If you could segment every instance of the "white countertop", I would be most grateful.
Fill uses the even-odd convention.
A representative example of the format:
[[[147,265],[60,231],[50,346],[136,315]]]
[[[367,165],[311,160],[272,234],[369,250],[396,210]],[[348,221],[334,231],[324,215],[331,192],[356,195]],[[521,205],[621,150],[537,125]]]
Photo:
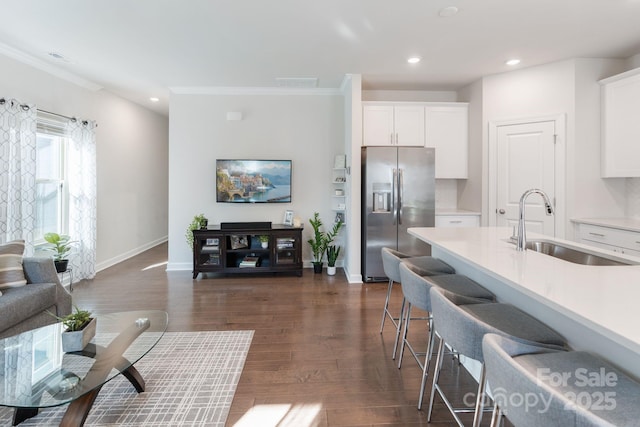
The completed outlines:
[[[476,228],[424,228],[409,228],[409,233],[431,244],[437,257],[438,252],[464,264],[509,287],[545,306],[596,332],[606,340],[611,340],[631,351],[632,358],[640,355],[640,265],[630,266],[588,266],[571,263],[532,251],[516,251],[515,245],[506,241],[512,233],[511,228],[482,227]],[[601,252],[611,257],[626,258],[618,254],[607,251],[600,251],[592,247],[539,235],[527,233],[528,240],[540,239],[560,242],[596,253]],[[601,351],[613,351],[604,347]]]
[[[629,231],[640,232],[640,219],[631,218],[627,217],[604,217],[602,218],[572,218],[571,221],[575,223],[580,223],[613,228]]]

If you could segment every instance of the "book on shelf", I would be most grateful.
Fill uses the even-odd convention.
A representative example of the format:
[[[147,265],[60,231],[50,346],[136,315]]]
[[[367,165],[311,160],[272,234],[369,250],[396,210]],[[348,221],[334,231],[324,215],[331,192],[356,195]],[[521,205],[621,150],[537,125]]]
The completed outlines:
[[[243,268],[250,267],[257,267],[259,262],[259,257],[253,256],[247,256],[240,262],[239,267]]]
[[[204,245],[203,247],[202,245],[201,253],[219,253],[220,251],[220,249],[218,245]]]
[[[278,238],[276,243],[277,249],[290,249],[294,248],[295,244],[295,239],[293,238]]]

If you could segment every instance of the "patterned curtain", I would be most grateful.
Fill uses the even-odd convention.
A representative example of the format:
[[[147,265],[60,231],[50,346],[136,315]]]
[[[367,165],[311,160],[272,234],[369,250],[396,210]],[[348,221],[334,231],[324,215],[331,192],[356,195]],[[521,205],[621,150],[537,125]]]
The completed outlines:
[[[70,257],[70,263],[73,269],[75,279],[91,279],[95,277],[96,263],[96,210],[96,151],[95,122],[71,119],[66,126],[70,140],[68,154],[68,167],[67,172],[69,195],[69,234],[73,241],[77,241],[75,247],[76,256]]]
[[[8,99],[0,98],[0,243],[23,238],[26,242],[26,254],[33,254],[34,229],[36,225],[36,187],[35,183],[36,171],[36,107],[25,105],[14,99]]]

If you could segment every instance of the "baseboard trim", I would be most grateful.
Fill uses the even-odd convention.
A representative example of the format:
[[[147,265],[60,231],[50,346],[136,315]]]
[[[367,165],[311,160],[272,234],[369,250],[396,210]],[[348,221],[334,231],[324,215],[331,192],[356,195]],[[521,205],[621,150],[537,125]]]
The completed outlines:
[[[173,263],[168,263],[167,266],[166,271],[193,271],[193,263],[191,262],[171,262]]]
[[[96,272],[98,272],[131,258],[154,247],[164,243],[168,241],[168,236],[164,236],[163,238],[157,239],[139,247],[126,252],[122,254],[105,261],[96,264]]]

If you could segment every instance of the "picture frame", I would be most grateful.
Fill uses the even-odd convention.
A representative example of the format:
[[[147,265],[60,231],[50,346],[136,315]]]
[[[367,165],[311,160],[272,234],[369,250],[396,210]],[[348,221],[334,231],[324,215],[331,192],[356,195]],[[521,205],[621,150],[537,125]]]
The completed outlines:
[[[285,210],[283,220],[283,224],[287,226],[293,226],[293,222],[294,214],[293,210]]]
[[[248,239],[246,235],[231,235],[230,237],[231,245],[231,249],[236,249],[247,248],[248,246]]]

